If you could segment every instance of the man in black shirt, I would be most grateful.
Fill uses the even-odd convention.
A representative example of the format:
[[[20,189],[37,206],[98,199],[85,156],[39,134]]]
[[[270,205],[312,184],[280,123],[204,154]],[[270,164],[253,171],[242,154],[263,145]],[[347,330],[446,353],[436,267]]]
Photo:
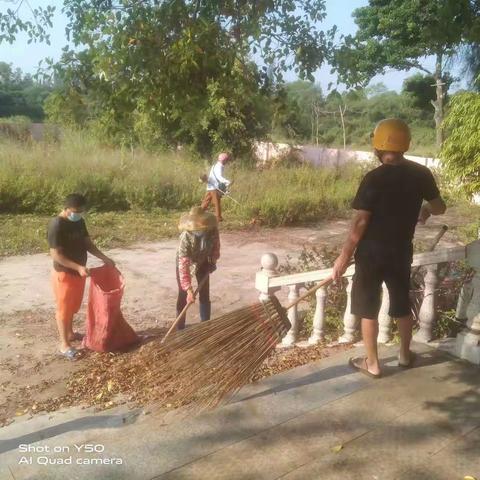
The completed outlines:
[[[87,263],[87,251],[101,260],[106,264],[113,266],[114,262],[102,253],[93,243],[89,236],[83,217],[86,205],[86,199],[82,195],[72,194],[66,197],[63,211],[49,223],[47,236],[51,255],[53,260],[52,283],[56,301],[56,320],[60,338],[60,351],[66,358],[73,360],[77,357],[78,351],[70,345],[72,341],[81,339],[80,335],[73,332],[72,324],[73,318],[80,308],[82,302],[86,278],[89,274]]]
[[[429,216],[443,214],[446,208],[430,170],[404,158],[403,154],[408,150],[410,142],[410,130],[403,121],[396,119],[382,120],[376,127],[373,136],[374,151],[382,165],[367,174],[362,181],[352,205],[356,212],[348,237],[333,267],[333,279],[338,280],[343,274],[355,253],[355,273],[353,279],[351,313],[361,318],[362,334],[367,356],[350,360],[351,366],[376,379],[381,375],[377,351],[378,317],[381,300],[381,286],[385,281],[390,297],[389,315],[397,320],[401,342],[399,356],[399,366],[410,367],[413,361],[413,354],[410,350],[413,322],[409,297],[410,279],[410,270],[413,252],[412,241],[417,221],[424,224]]]

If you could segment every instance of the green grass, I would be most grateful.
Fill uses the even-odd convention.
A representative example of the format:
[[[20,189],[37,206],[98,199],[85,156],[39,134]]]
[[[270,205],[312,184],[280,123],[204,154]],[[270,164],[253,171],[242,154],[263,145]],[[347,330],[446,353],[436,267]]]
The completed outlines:
[[[86,217],[87,226],[90,235],[100,248],[108,248],[127,247],[139,242],[153,242],[168,238],[173,238],[178,236],[177,224],[182,212],[155,210],[146,212],[137,211],[88,213]],[[48,222],[52,217],[44,215],[26,214],[13,215],[5,214],[0,214],[0,256],[20,255],[47,252],[48,248],[46,236]],[[245,227],[246,223],[235,217],[226,220],[222,225],[223,230],[232,230]]]
[[[455,228],[455,233],[461,242],[465,243],[469,243],[478,239],[480,232],[480,205],[473,205],[465,201],[457,203],[456,209],[457,215],[461,218],[465,219],[464,223],[458,227]]]
[[[176,223],[179,217],[172,212],[151,211],[153,212],[114,212],[92,213],[88,214],[86,220],[90,234],[100,248],[107,248],[124,247],[137,242],[159,240],[177,235]],[[0,215],[0,229],[2,233],[0,240],[0,255],[4,256],[48,252],[46,237],[47,226],[51,217],[43,215],[24,214],[22,215]]]
[[[0,139],[0,255],[8,255],[46,251],[45,230],[49,219],[61,210],[63,198],[69,193],[78,192],[85,194],[89,202],[88,224],[91,235],[102,248],[124,246],[141,241],[154,241],[177,234],[176,226],[180,214],[199,204],[205,192],[205,187],[197,181],[199,174],[206,171],[209,165],[194,161],[183,154],[134,152],[104,147],[80,133],[67,132],[60,143],[22,143]],[[296,225],[339,217],[347,212],[362,172],[358,167],[345,168],[340,171],[314,168],[309,166],[293,168],[285,167],[259,171],[235,161],[227,170],[226,175],[235,180],[231,193],[241,205],[224,198],[222,203],[227,221],[221,227],[225,229],[242,228],[252,223],[269,226]]]

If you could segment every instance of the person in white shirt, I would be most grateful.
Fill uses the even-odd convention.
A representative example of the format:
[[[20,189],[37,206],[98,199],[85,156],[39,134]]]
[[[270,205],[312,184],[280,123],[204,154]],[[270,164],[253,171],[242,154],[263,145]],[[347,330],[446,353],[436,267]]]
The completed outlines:
[[[207,210],[210,204],[213,203],[215,210],[215,214],[219,223],[223,220],[221,213],[221,198],[228,188],[233,182],[224,177],[224,167],[230,160],[230,155],[224,152],[219,154],[217,163],[211,167],[207,180],[207,191],[201,205],[204,210]]]

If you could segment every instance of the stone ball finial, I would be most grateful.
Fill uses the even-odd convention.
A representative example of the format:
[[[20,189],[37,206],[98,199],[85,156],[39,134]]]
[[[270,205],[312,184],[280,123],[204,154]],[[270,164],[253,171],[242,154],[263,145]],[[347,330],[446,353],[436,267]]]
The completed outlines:
[[[267,253],[261,256],[261,265],[264,270],[274,272],[277,268],[279,263],[278,258],[274,253]]]

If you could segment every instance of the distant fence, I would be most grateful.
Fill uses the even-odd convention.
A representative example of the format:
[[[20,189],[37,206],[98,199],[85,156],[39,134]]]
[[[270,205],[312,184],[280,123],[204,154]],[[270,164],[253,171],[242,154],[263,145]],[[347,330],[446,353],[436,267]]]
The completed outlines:
[[[352,162],[359,163],[369,162],[375,159],[372,152],[338,149],[307,145],[292,145],[280,143],[262,142],[256,142],[254,149],[254,153],[260,164],[267,164],[276,159],[291,154],[304,161],[319,167],[339,167]],[[431,168],[438,168],[440,164],[439,160],[435,158],[422,157],[409,155],[405,155],[405,157],[415,162]]]
[[[257,142],[254,146],[254,153],[260,165],[267,165],[273,161],[287,155],[292,155],[301,160],[319,167],[340,167],[350,163],[365,163],[374,160],[374,156],[373,152],[337,149],[307,145],[303,146],[299,145],[292,145],[283,143]],[[423,157],[410,155],[405,155],[405,158],[430,168],[441,168],[440,160],[436,158]],[[480,193],[472,195],[472,202],[477,205],[480,205]]]

